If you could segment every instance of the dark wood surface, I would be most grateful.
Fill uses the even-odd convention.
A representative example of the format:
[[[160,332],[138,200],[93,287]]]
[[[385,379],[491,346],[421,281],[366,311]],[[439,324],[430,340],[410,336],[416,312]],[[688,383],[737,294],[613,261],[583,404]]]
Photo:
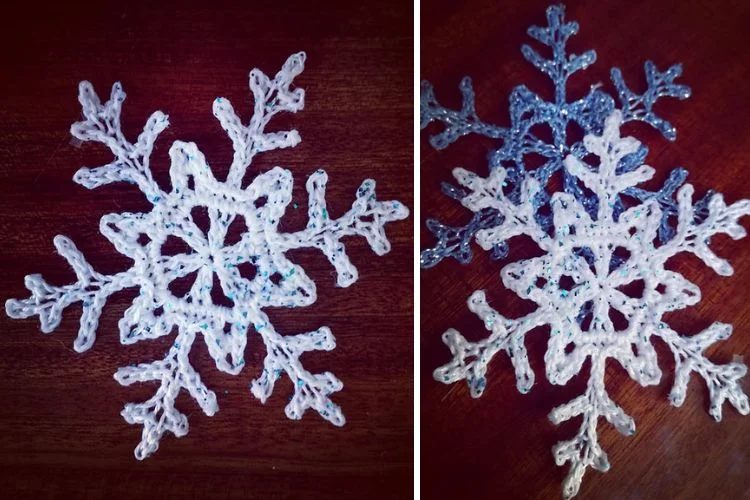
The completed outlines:
[[[451,358],[439,336],[452,326],[474,341],[487,335],[481,323],[466,307],[465,301],[474,290],[485,288],[491,305],[512,318],[534,307],[504,288],[498,276],[501,266],[475,245],[475,258],[465,267],[451,260],[421,274],[421,485],[424,498],[559,498],[567,467],[556,467],[550,449],[557,441],[571,438],[578,431],[578,419],[555,428],[546,418],[550,410],[584,391],[588,368],[564,387],[552,386],[544,376],[543,360],[548,331],[529,335],[527,343],[537,381],[529,395],[518,394],[508,357],[501,353],[490,366],[487,389],[479,400],[471,399],[464,383],[447,386],[432,381],[431,371]],[[567,3],[567,18],[580,22],[580,34],[569,43],[575,52],[596,48],[598,62],[570,82],[575,94],[582,96],[590,84],[601,80],[610,91],[609,68],[618,65],[633,88],[646,86],[641,63],[650,58],[662,69],[677,61],[685,64],[683,82],[692,87],[693,95],[688,101],[663,102],[657,109],[678,128],[678,140],[671,144],[650,128],[630,126],[625,130],[642,140],[651,150],[646,162],[657,169],[655,183],[660,185],[673,166],[685,166],[699,196],[710,187],[724,193],[728,202],[750,197],[749,171],[750,59],[747,47],[748,2],[657,1],[605,2],[591,0]],[[750,498],[750,421],[727,404],[720,425],[708,415],[708,393],[702,381],[693,374],[684,406],[676,410],[666,399],[672,383],[674,363],[667,347],[657,344],[663,378],[658,387],[640,388],[614,361],[607,364],[607,387],[613,399],[636,419],[637,434],[626,438],[602,422],[598,435],[613,467],[605,474],[588,470],[578,497],[582,499],[681,499]],[[433,83],[440,102],[459,106],[458,82],[465,74],[473,77],[479,115],[489,122],[508,125],[507,97],[514,86],[522,83],[548,97],[552,87],[520,54],[520,44],[530,42],[524,31],[532,24],[544,25],[547,2],[476,0],[456,2],[426,0],[422,2],[421,77]],[[734,324],[734,336],[708,350],[711,359],[722,363],[750,355],[750,314],[747,283],[750,279],[750,241],[716,238],[713,247],[721,256],[730,257],[736,273],[731,278],[721,278],[695,258],[680,256],[672,265],[700,287],[704,295],[700,304],[665,317],[678,332],[695,334],[716,320]],[[426,143],[430,134],[442,129],[433,125],[421,135],[421,202],[423,218],[437,217],[448,223],[467,222],[470,213],[440,193],[439,182],[451,180],[451,169],[458,165],[486,175],[486,154],[496,142],[468,136],[439,153]],[[513,241],[510,262],[529,256],[530,246]],[[421,248],[430,247],[435,239],[422,228]]]
[[[143,7],[130,2],[81,2],[38,5],[23,1],[0,8],[3,21],[0,90],[0,236],[0,295],[4,298],[28,296],[22,282],[25,274],[41,273],[53,284],[71,283],[73,274],[51,244],[56,233],[71,237],[98,271],[112,273],[130,265],[97,230],[100,216],[111,212],[148,210],[149,205],[134,186],[114,184],[91,191],[71,182],[78,167],[103,165],[112,158],[102,145],[70,145],[69,125],[80,117],[76,83],[89,78],[101,96],[108,96],[113,81],[121,80],[128,97],[124,105],[124,130],[133,141],[150,113],[159,108],[170,115],[171,126],[158,140],[152,163],[158,181],[168,186],[168,148],[175,139],[196,141],[219,178],[225,175],[232,156],[231,144],[210,111],[214,96],[227,96],[245,121],[253,110],[247,72],[256,66],[273,76],[290,53],[307,51],[306,71],[294,82],[306,90],[305,110],[276,120],[275,129],[297,127],[304,141],[296,148],[259,155],[254,166],[258,173],[280,164],[295,175],[294,202],[281,226],[288,230],[300,229],[306,221],[305,178],[320,167],[330,174],[327,197],[332,216],[347,211],[362,180],[374,177],[379,199],[397,199],[413,207],[413,7],[407,2],[382,2],[232,2],[145,2]],[[71,351],[81,307],[69,307],[58,330],[48,337],[40,334],[37,320],[0,320],[0,498],[402,498],[411,496],[413,472],[413,253],[411,220],[386,226],[393,252],[377,259],[362,239],[346,238],[347,251],[360,272],[360,280],[348,289],[336,288],[334,270],[319,251],[297,251],[290,254],[317,283],[318,301],[312,307],[269,311],[278,332],[298,333],[329,325],[339,346],[332,352],[306,354],[302,360],[310,371],[332,370],[346,385],[334,398],[347,415],[347,426],[337,429],[310,411],[298,422],[288,420],[283,412],[293,387],[284,379],[265,406],[250,395],[248,384],[262,371],[263,345],[255,336],[248,342],[246,369],[236,378],[219,372],[200,341],[190,357],[208,387],[217,393],[220,411],[210,419],[183,393],[177,404],[189,417],[190,431],[186,438],[165,437],[157,454],[140,463],[132,454],[142,427],[129,425],[118,415],[124,403],[148,399],[155,387],[148,383],[123,388],[111,377],[118,367],[162,358],[172,338],[121,347],[116,323],[135,296],[134,290],[114,296],[105,308],[94,347],[82,355]]]

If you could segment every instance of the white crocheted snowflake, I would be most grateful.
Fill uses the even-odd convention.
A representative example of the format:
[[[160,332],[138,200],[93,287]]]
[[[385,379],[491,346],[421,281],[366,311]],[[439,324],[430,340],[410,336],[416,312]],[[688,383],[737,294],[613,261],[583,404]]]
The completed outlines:
[[[468,301],[469,308],[482,319],[491,336],[478,342],[469,342],[453,328],[442,336],[454,359],[434,372],[435,379],[448,384],[466,378],[473,398],[482,395],[488,363],[502,349],[508,353],[516,372],[518,390],[526,394],[535,382],[524,344],[525,334],[536,327],[548,325],[551,332],[544,360],[548,381],[562,386],[581,370],[583,363],[590,358],[591,368],[586,393],[552,410],[548,418],[556,424],[582,415],[581,429],[572,440],[559,442],[552,450],[557,465],[572,464],[562,490],[567,499],[577,494],[587,466],[603,472],[609,469],[608,457],[597,442],[597,422],[601,416],[626,436],[635,433],[635,423],[607,394],[604,380],[606,359],[615,358],[634,380],[643,386],[658,384],[661,375],[651,337],[662,338],[675,355],[676,373],[670,399],[674,407],[683,404],[690,373],[696,371],[707,383],[711,400],[710,413],[717,421],[721,419],[723,402],[727,400],[743,415],[750,413],[749,401],[737,382],[748,371],[744,363],[713,364],[702,353],[708,346],[731,335],[732,325],[716,323],[695,336],[681,336],[661,319],[665,312],[682,309],[700,302],[700,289],[678,273],[664,269],[668,259],[681,252],[691,252],[722,276],[732,275],[732,266],[708,249],[711,236],[722,232],[737,240],[747,234],[737,222],[741,216],[750,214],[750,199],[726,205],[721,194],[711,196],[706,217],[697,217],[692,203],[693,187],[688,183],[678,191],[678,221],[674,238],[656,246],[662,213],[657,200],[650,200],[628,208],[617,217],[613,215],[614,202],[623,191],[652,178],[654,170],[646,165],[630,170],[617,168],[624,157],[639,150],[640,143],[632,137],[620,138],[621,112],[617,109],[607,118],[602,136],[589,135],[583,140],[586,149],[601,161],[596,169],[568,154],[564,167],[598,198],[597,216],[592,218],[574,196],[560,191],[552,196],[554,234],[550,237],[538,224],[530,201],[541,187],[531,175],[523,181],[521,202],[516,204],[507,199],[504,192],[506,169],[494,168],[487,179],[459,168],[453,171],[457,181],[471,192],[461,202],[474,213],[489,207],[498,210],[504,218],[500,225],[477,232],[476,240],[486,251],[516,235],[529,235],[545,255],[505,265],[501,273],[503,284],[521,297],[536,302],[537,309],[520,319],[507,319],[489,306],[483,291],[476,291]],[[616,327],[609,313],[614,309],[628,326]]]
[[[179,437],[189,432],[187,418],[173,406],[179,391],[185,388],[209,417],[218,410],[216,396],[202,382],[187,358],[197,334],[202,337],[219,370],[235,375],[242,371],[248,333],[258,332],[267,349],[262,376],[252,381],[251,392],[263,403],[271,395],[275,383],[284,372],[294,384],[294,394],[285,409],[289,419],[299,419],[309,407],[338,427],[346,423],[341,410],[328,396],[344,386],[333,373],[312,374],[305,369],[298,358],[307,351],[334,349],[336,341],[327,327],[296,335],[283,335],[276,331],[263,310],[267,307],[301,307],[316,302],[316,286],[301,267],[288,259],[284,253],[294,248],[316,248],[323,252],[338,273],[337,285],[346,287],[357,281],[357,271],[348,258],[340,238],[351,235],[364,236],[376,254],[383,255],[391,249],[384,232],[385,223],[408,217],[408,211],[399,201],[376,201],[374,180],[364,180],[349,211],[335,220],[327,211],[325,197],[327,174],[319,169],[306,181],[309,195],[309,221],[304,231],[279,233],[278,225],[292,199],[292,174],[278,166],[258,176],[244,189],[242,179],[256,154],[297,145],[301,141],[297,131],[265,132],[265,127],[277,113],[301,111],[305,102],[303,89],[291,89],[292,80],[303,71],[305,53],[292,54],[272,80],[257,68],[250,72],[250,86],[255,100],[253,117],[245,126],[224,97],[215,99],[212,110],[233,142],[234,156],[225,182],[216,179],[196,144],[175,141],[169,150],[171,189],[165,192],[154,180],[148,163],[156,138],[168,125],[168,117],[159,110],[151,115],[136,142],[131,144],[120,131],[120,112],[125,95],[119,82],[114,84],[109,102],[102,104],[88,81],[79,85],[79,98],[85,119],[72,125],[71,134],[82,141],[102,142],[116,157],[110,164],[93,169],[81,168],[73,179],[89,189],[117,181],[135,183],[153,205],[149,213],[114,213],[101,217],[100,231],[118,250],[133,260],[132,268],[113,275],[101,275],[90,266],[70,239],[57,235],[53,244],[76,272],[77,282],[66,286],[48,285],[40,275],[27,275],[25,282],[31,298],[6,301],[6,313],[15,319],[39,315],[42,332],[49,333],[59,325],[63,308],[80,301],[84,306],[74,350],[82,353],[93,345],[98,321],[107,297],[120,290],[137,286],[141,292],[119,322],[121,342],[126,345],[176,332],[174,343],[162,360],[119,368],[114,378],[123,385],[154,380],[160,383],[155,395],[145,403],[127,404],[121,414],[128,423],[143,425],[142,438],[134,453],[139,460],[157,451],[161,437],[168,431]],[[236,221],[244,221],[245,228],[239,241],[229,245],[225,240],[229,226]],[[179,238],[191,250],[173,255],[162,251],[167,239]],[[186,295],[175,294],[169,286],[186,276],[195,280]],[[195,207],[205,207],[210,223],[207,231],[202,231],[193,216]],[[231,305],[214,303],[211,294],[216,275],[222,293]],[[245,264],[255,268],[253,277],[243,276],[239,269]]]

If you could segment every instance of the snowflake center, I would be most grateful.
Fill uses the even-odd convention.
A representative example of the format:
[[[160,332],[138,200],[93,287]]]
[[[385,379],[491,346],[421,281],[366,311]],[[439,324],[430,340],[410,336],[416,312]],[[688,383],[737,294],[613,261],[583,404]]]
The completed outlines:
[[[222,253],[217,251],[209,251],[207,258],[207,264],[217,266],[223,265],[224,258]]]

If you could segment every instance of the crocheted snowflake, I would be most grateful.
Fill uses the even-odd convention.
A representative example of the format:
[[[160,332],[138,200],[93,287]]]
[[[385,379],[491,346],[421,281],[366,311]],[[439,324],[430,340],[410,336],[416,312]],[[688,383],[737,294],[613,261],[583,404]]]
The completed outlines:
[[[341,409],[328,396],[344,386],[332,373],[311,374],[298,359],[304,352],[333,349],[336,343],[328,326],[294,336],[277,333],[263,309],[267,307],[301,307],[316,302],[316,284],[284,254],[295,248],[318,248],[336,269],[338,286],[346,287],[357,281],[357,271],[348,258],[340,238],[351,235],[364,236],[376,254],[383,255],[391,249],[384,232],[385,223],[406,218],[409,212],[399,201],[376,201],[374,180],[363,181],[351,209],[336,220],[327,212],[325,196],[327,174],[320,169],[308,178],[309,203],[307,228],[291,233],[278,232],[279,223],[292,199],[292,173],[278,166],[258,176],[244,189],[241,181],[256,154],[297,145],[301,141],[297,131],[265,132],[266,125],[277,113],[303,110],[304,90],[291,88],[293,79],[303,71],[305,53],[292,54],[272,80],[257,68],[250,72],[250,85],[255,101],[253,115],[248,125],[243,124],[226,98],[216,98],[212,110],[233,143],[234,155],[226,181],[216,179],[195,143],[175,141],[169,150],[171,190],[163,191],[152,177],[149,160],[156,138],[168,125],[168,117],[158,110],[151,115],[136,142],[131,144],[121,133],[120,114],[125,95],[119,82],[114,84],[109,102],[102,104],[88,81],[81,82],[78,93],[85,120],[72,124],[71,134],[80,140],[104,143],[116,157],[111,164],[92,169],[82,168],[74,176],[74,181],[90,189],[120,181],[136,184],[154,207],[148,213],[114,213],[101,217],[100,231],[118,250],[135,261],[130,269],[113,275],[101,275],[90,266],[70,239],[57,235],[53,244],[74,269],[78,282],[63,286],[48,285],[39,274],[24,279],[31,298],[6,301],[6,313],[15,319],[39,315],[42,332],[49,333],[59,325],[63,309],[78,301],[84,306],[74,350],[82,352],[92,347],[99,318],[107,297],[120,290],[137,286],[141,292],[119,322],[121,343],[128,344],[176,333],[175,340],[163,359],[118,369],[114,378],[123,385],[158,380],[157,393],[145,403],[127,404],[121,414],[128,423],[143,425],[142,437],[134,456],[142,460],[158,449],[160,439],[168,431],[181,438],[189,432],[187,418],[173,406],[180,390],[187,390],[209,417],[218,410],[216,396],[202,382],[187,358],[197,334],[202,336],[218,370],[235,375],[242,371],[248,332],[258,332],[267,348],[262,375],[252,382],[251,393],[263,403],[271,395],[275,382],[285,373],[294,384],[294,393],[285,409],[289,419],[299,419],[309,407],[336,426],[346,422]],[[232,244],[224,240],[232,222],[245,222],[240,240]],[[184,253],[166,254],[165,241],[178,238],[190,249]],[[210,223],[205,233],[195,221],[196,207],[207,210]],[[186,294],[174,293],[171,284],[186,277],[193,283]],[[214,276],[229,306],[213,302]],[[254,276],[242,274],[243,266],[252,268]]]
[[[621,170],[622,160],[639,149],[640,143],[632,137],[620,138],[621,112],[615,109],[607,120],[602,136],[588,135],[583,140],[586,150],[600,159],[599,167],[592,167],[570,154],[564,160],[565,168],[600,200],[593,218],[574,195],[558,191],[551,198],[553,236],[548,235],[534,216],[532,200],[542,187],[533,176],[527,176],[520,185],[520,204],[509,199],[504,190],[507,169],[494,168],[487,179],[457,167],[453,175],[469,192],[462,203],[474,213],[491,207],[505,217],[503,223],[477,232],[476,239],[485,251],[514,236],[524,234],[532,238],[545,255],[506,265],[501,272],[503,284],[521,297],[536,302],[537,309],[520,319],[507,319],[489,306],[483,291],[476,291],[468,301],[469,308],[482,319],[491,336],[478,342],[470,342],[451,328],[442,336],[453,356],[452,361],[434,372],[434,378],[445,383],[467,380],[473,398],[482,395],[488,363],[502,349],[508,353],[516,372],[518,390],[526,394],[535,382],[524,344],[525,334],[538,326],[549,325],[551,332],[544,360],[548,381],[562,386],[580,371],[585,360],[592,360],[586,393],[552,410],[548,418],[556,424],[582,415],[581,429],[572,440],[560,442],[552,449],[557,464],[571,463],[563,488],[566,499],[576,495],[587,466],[603,472],[609,469],[608,458],[597,442],[596,424],[601,416],[626,436],[635,433],[634,420],[609,398],[604,384],[605,362],[610,358],[617,360],[633,380],[644,386],[657,384],[662,379],[651,337],[662,338],[675,355],[676,375],[669,401],[677,407],[684,401],[690,373],[694,371],[706,380],[710,393],[710,413],[717,421],[721,419],[723,402],[727,400],[743,415],[750,413],[749,401],[737,382],[748,371],[744,363],[714,364],[702,354],[708,346],[731,335],[732,326],[717,322],[695,336],[682,336],[661,320],[663,313],[682,309],[701,301],[700,289],[678,273],[665,269],[666,261],[682,251],[694,254],[721,276],[732,275],[732,266],[709,250],[710,237],[723,232],[736,240],[747,234],[737,222],[741,216],[750,214],[750,199],[726,205],[721,194],[714,194],[708,202],[706,218],[699,220],[694,216],[693,187],[686,183],[677,193],[678,219],[673,239],[659,245],[658,232],[664,211],[654,198],[616,213],[615,205],[619,195],[654,176],[653,168],[643,165],[628,171]],[[626,328],[615,328],[612,310],[627,322]],[[622,257],[616,265],[611,264],[616,253]]]
[[[502,166],[507,170],[508,198],[517,203],[520,199],[520,184],[527,174],[533,175],[543,188],[531,200],[536,220],[545,231],[551,234],[552,224],[549,209],[550,194],[547,187],[554,173],[562,171],[564,191],[574,195],[592,217],[596,212],[596,197],[585,192],[577,183],[575,177],[564,169],[563,160],[569,153],[581,158],[586,154],[583,144],[569,135],[569,131],[579,126],[584,134],[601,133],[604,121],[615,107],[615,100],[594,84],[584,97],[571,102],[567,98],[567,81],[573,74],[588,67],[596,61],[596,53],[593,49],[580,54],[569,54],[566,47],[569,39],[579,31],[577,22],[565,22],[563,6],[553,5],[547,9],[548,27],[531,27],[527,34],[549,48],[553,58],[545,60],[533,47],[522,45],[522,54],[536,68],[550,78],[554,86],[554,102],[548,102],[523,85],[517,86],[510,95],[510,127],[503,127],[482,121],[476,112],[471,79],[466,76],[459,85],[464,99],[461,110],[452,110],[439,105],[429,82],[422,82],[421,107],[421,128],[438,121],[445,129],[429,140],[436,149],[443,149],[462,136],[476,134],[503,141],[502,146],[488,154],[490,170]],[[662,97],[685,99],[690,96],[690,88],[673,82],[683,73],[680,64],[673,65],[664,72],[658,71],[654,63],[648,60],[644,65],[647,87],[643,94],[636,94],[626,86],[619,68],[611,69],[611,79],[616,89],[624,122],[641,121],[654,127],[670,140],[676,139],[676,131],[670,123],[656,114],[654,104]],[[496,210],[488,208],[475,213],[466,227],[451,227],[433,219],[427,221],[428,228],[437,238],[437,245],[421,252],[421,267],[432,267],[448,256],[466,264],[472,259],[471,241],[479,231],[501,224],[504,216]],[[672,195],[686,179],[687,173],[683,168],[675,168],[663,187],[655,192],[637,188],[629,188],[623,194],[642,200],[657,199],[661,206],[663,214],[658,236],[663,243],[674,235],[668,219],[678,211]],[[623,160],[621,169],[631,169],[641,164],[647,155],[648,149],[643,147]],[[445,183],[441,188],[446,195],[460,201],[468,194],[464,189]],[[493,259],[504,259],[508,251],[507,242],[501,241],[490,250]],[[537,168],[531,170],[527,164],[529,155],[538,155],[544,162]],[[695,206],[699,214],[703,214],[710,192]],[[614,200],[615,215],[623,211],[624,206],[619,197]],[[540,126],[550,127],[551,143],[539,131]]]

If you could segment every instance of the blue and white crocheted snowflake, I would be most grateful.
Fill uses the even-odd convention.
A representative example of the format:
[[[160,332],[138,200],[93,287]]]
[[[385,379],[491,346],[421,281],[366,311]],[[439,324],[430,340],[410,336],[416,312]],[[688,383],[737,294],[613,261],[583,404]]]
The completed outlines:
[[[348,258],[341,238],[352,235],[365,237],[375,253],[382,256],[391,249],[383,228],[386,223],[408,217],[408,210],[398,201],[376,201],[374,180],[364,180],[349,211],[334,219],[325,206],[326,173],[320,169],[308,178],[309,203],[307,228],[293,233],[278,232],[279,223],[292,199],[292,173],[278,166],[256,177],[246,188],[241,183],[256,154],[297,145],[301,141],[297,131],[266,132],[265,127],[277,113],[300,111],[304,105],[304,90],[292,88],[293,80],[304,69],[305,53],[293,54],[272,80],[257,68],[250,72],[250,85],[255,101],[253,117],[245,126],[224,97],[215,99],[212,110],[233,143],[234,155],[226,181],[217,180],[196,144],[175,141],[169,149],[171,189],[163,190],[154,180],[148,163],[157,137],[168,125],[168,117],[159,111],[152,114],[135,144],[128,141],[121,132],[120,114],[125,95],[119,82],[114,84],[109,102],[102,104],[89,82],[80,82],[79,97],[85,119],[71,126],[71,133],[79,140],[101,142],[116,156],[110,164],[92,169],[82,168],[73,176],[76,182],[90,189],[114,182],[134,183],[154,207],[147,213],[115,213],[101,217],[100,230],[119,252],[134,260],[131,268],[111,276],[95,271],[68,237],[56,236],[53,244],[75,271],[78,282],[63,286],[50,285],[39,275],[28,275],[25,282],[32,295],[24,300],[8,299],[6,313],[13,318],[40,317],[42,332],[49,333],[59,325],[63,309],[79,301],[84,306],[74,350],[82,352],[92,348],[101,311],[110,294],[137,286],[141,292],[119,322],[120,339],[124,345],[176,333],[174,342],[162,360],[119,368],[114,378],[124,385],[148,381],[160,382],[155,395],[145,403],[127,404],[121,414],[129,423],[143,425],[142,439],[134,451],[139,460],[157,451],[161,437],[168,431],[179,437],[188,433],[187,417],[173,406],[180,391],[184,388],[210,417],[218,410],[216,395],[202,383],[188,356],[197,335],[202,337],[219,371],[237,375],[243,368],[247,334],[260,334],[267,350],[262,375],[252,382],[251,393],[263,403],[271,395],[276,381],[285,373],[294,384],[294,393],[285,409],[289,418],[298,420],[309,407],[336,426],[345,425],[343,411],[328,397],[344,386],[332,373],[311,374],[298,359],[304,352],[333,349],[336,341],[328,327],[291,336],[277,332],[262,309],[269,307],[302,307],[316,302],[316,284],[285,255],[291,249],[314,248],[323,252],[337,272],[337,285],[347,287],[358,279],[357,271]],[[227,241],[228,228],[234,223],[243,228],[239,241]],[[176,254],[164,245],[178,239],[187,250]],[[204,231],[199,223],[200,212],[208,212],[209,226]],[[188,280],[190,289],[184,294],[173,284]],[[212,299],[212,291],[223,297],[218,303]]]
[[[651,111],[654,100],[661,95],[688,97],[688,88],[673,83],[680,67],[659,74],[650,63],[645,66],[650,90],[637,97],[626,88],[617,69],[612,74],[624,109],[615,109],[612,99],[595,88],[584,98],[569,104],[565,100],[565,82],[571,73],[593,62],[594,52],[569,56],[564,53],[565,40],[578,30],[576,23],[564,23],[562,7],[552,6],[547,11],[549,28],[530,28],[530,35],[553,49],[553,60],[544,60],[530,47],[524,46],[523,55],[555,82],[556,103],[546,103],[521,86],[511,96],[511,127],[507,129],[484,124],[477,118],[468,81],[463,81],[464,107],[459,113],[438,106],[427,84],[423,96],[423,126],[436,118],[446,123],[446,130],[431,141],[439,148],[470,131],[503,139],[503,146],[491,154],[488,178],[460,168],[452,171],[461,187],[445,189],[476,215],[467,228],[447,228],[433,221],[430,226],[439,238],[438,246],[422,253],[422,266],[432,266],[448,255],[467,262],[471,255],[467,245],[473,237],[482,248],[503,257],[509,238],[527,234],[543,252],[542,256],[508,264],[501,270],[502,283],[520,297],[535,302],[536,310],[519,318],[506,318],[489,305],[483,291],[476,291],[468,300],[469,309],[481,318],[490,336],[477,342],[470,342],[454,329],[447,330],[442,337],[452,354],[452,361],[434,371],[434,379],[447,384],[465,379],[473,397],[480,397],[485,389],[487,367],[496,354],[505,350],[514,366],[519,392],[528,393],[536,379],[528,360],[524,337],[538,326],[549,326],[550,336],[544,358],[546,377],[552,384],[565,385],[590,360],[591,366],[586,393],[552,410],[548,418],[556,424],[581,415],[581,428],[573,439],[556,444],[552,450],[557,464],[571,463],[563,488],[565,499],[576,495],[588,466],[603,472],[610,468],[608,457],[597,441],[597,423],[602,417],[626,436],[635,433],[635,422],[609,397],[605,385],[605,363],[615,359],[641,386],[658,384],[662,375],[651,339],[660,337],[673,352],[677,369],[670,400],[675,407],[683,404],[691,372],[705,379],[711,397],[710,414],[720,421],[725,400],[746,416],[750,411],[749,401],[738,382],[748,371],[744,363],[714,364],[703,353],[707,347],[730,336],[732,325],[717,322],[695,336],[682,336],[661,319],[666,312],[679,310],[700,302],[701,290],[679,273],[665,269],[667,260],[680,253],[692,253],[723,277],[733,274],[732,266],[709,248],[711,236],[722,233],[739,240],[747,234],[737,221],[750,213],[750,199],[727,205],[721,194],[710,193],[694,205],[692,185],[686,184],[673,194],[686,175],[681,168],[673,172],[664,188],[655,194],[636,187],[654,176],[654,169],[642,164],[647,151],[636,139],[620,136],[620,127],[627,120],[644,120],[673,140],[674,129]],[[581,142],[566,146],[565,129],[569,120],[579,124],[587,133]],[[555,144],[543,144],[529,129],[536,123],[550,123]],[[547,163],[534,171],[524,169],[523,156],[531,152],[545,155]],[[549,193],[546,182],[556,169],[564,172],[564,191]],[[582,160],[589,153],[599,159],[596,167]],[[677,222],[673,227],[667,217],[674,214]],[[546,205],[552,215],[539,214]]]

